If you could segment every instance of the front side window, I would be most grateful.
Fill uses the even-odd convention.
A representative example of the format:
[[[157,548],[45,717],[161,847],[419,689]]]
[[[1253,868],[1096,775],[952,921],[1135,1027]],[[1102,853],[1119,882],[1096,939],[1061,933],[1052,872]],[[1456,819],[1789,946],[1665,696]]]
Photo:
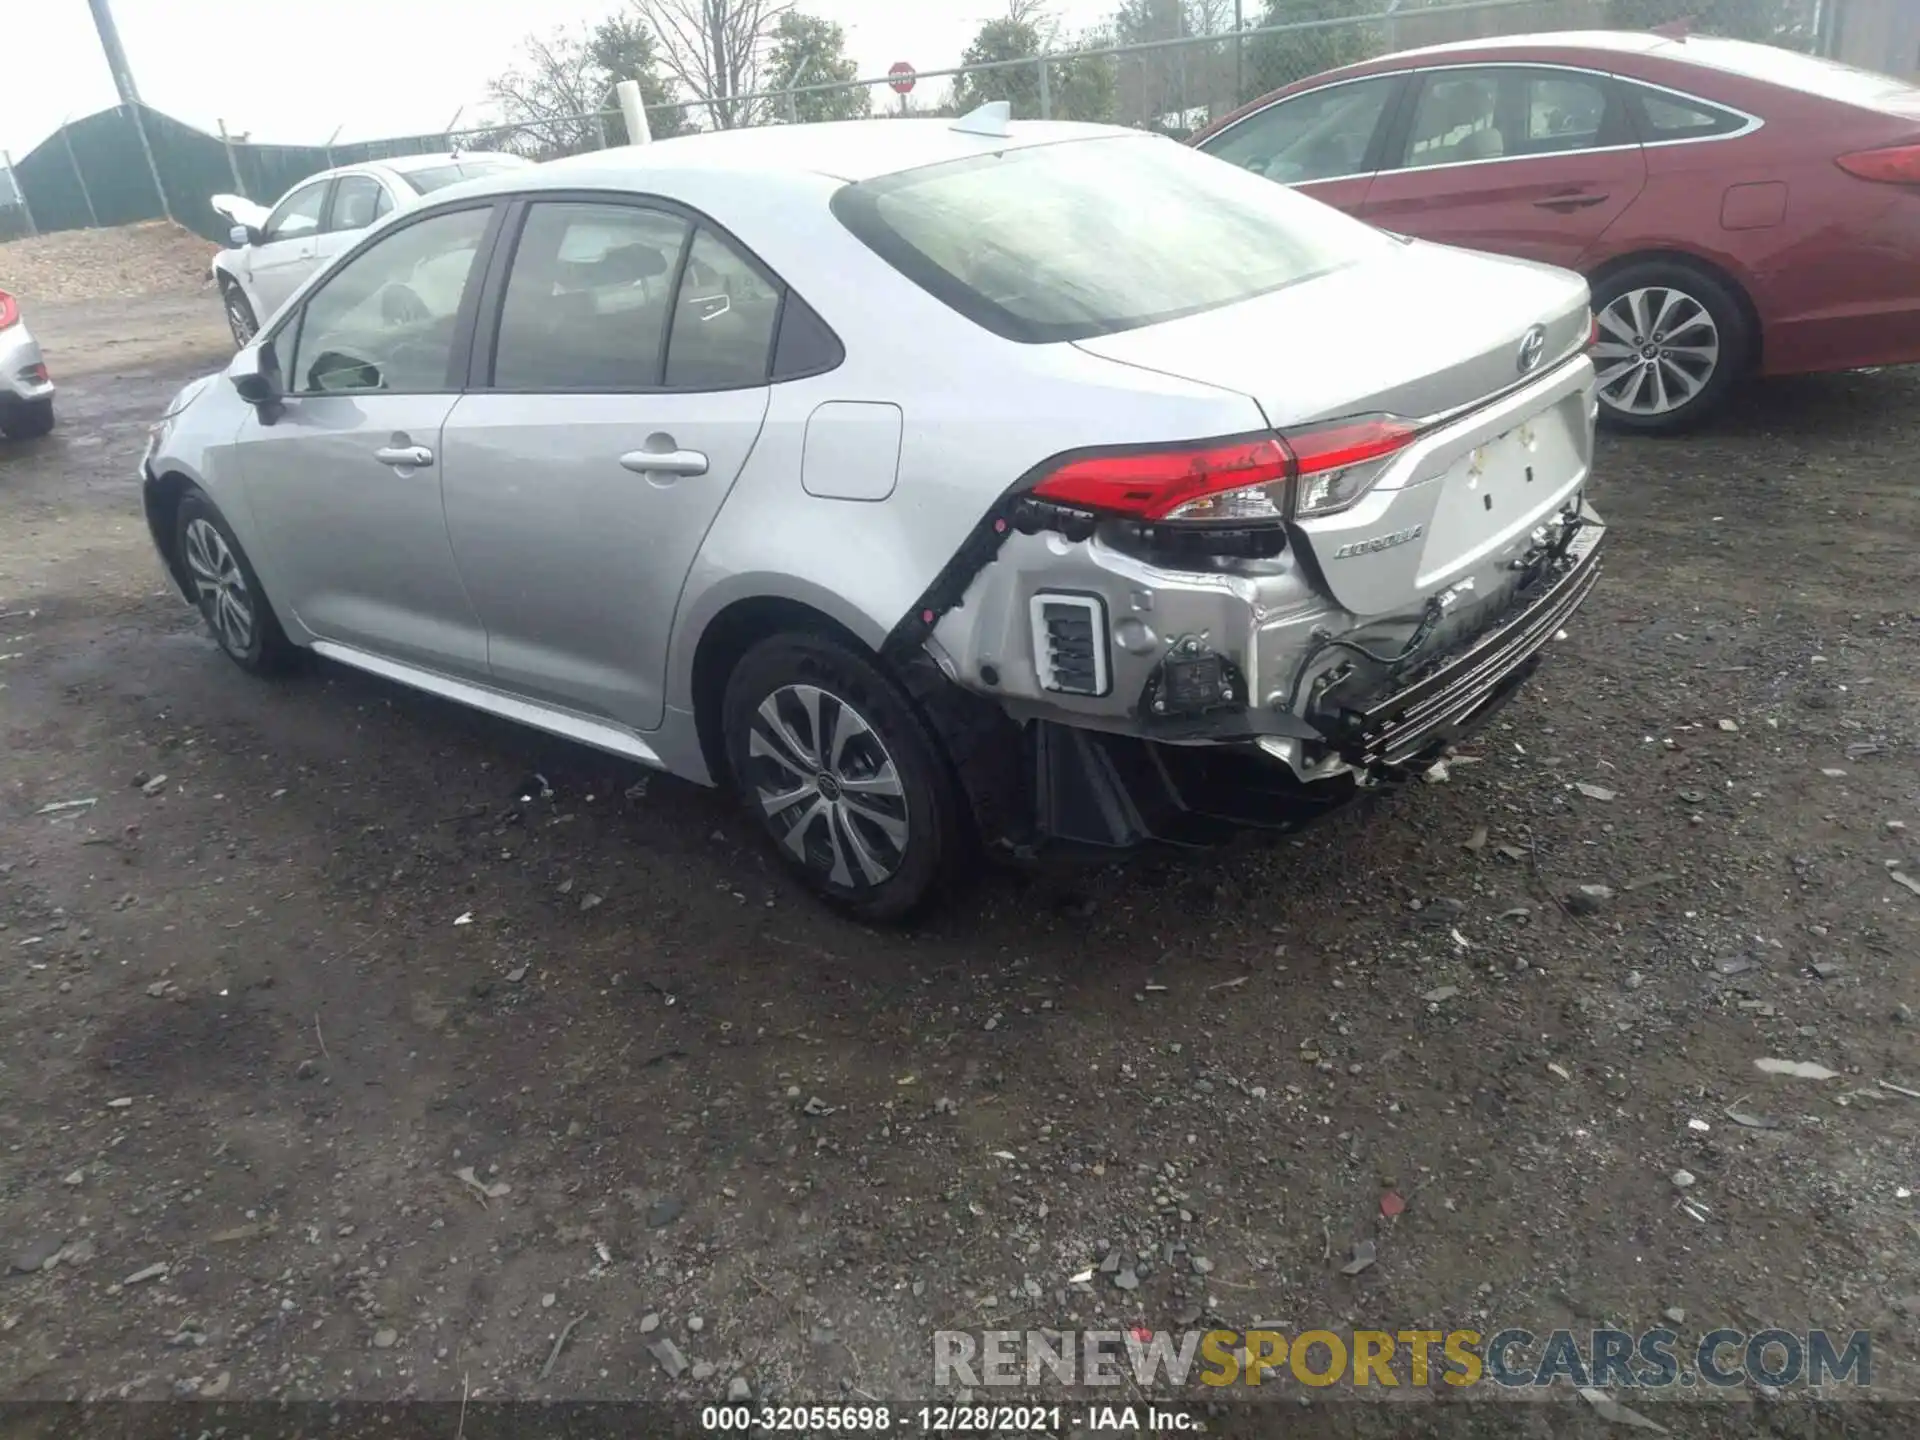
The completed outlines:
[[[299,188],[285,198],[269,217],[263,229],[266,243],[314,235],[320,230],[329,181],[322,180]]]
[[[692,226],[684,219],[668,212],[628,205],[552,202],[532,205],[517,245],[504,297],[495,351],[493,384],[500,389],[571,391],[646,389],[660,385],[663,348],[672,311],[673,282]]]
[[[458,309],[490,217],[489,206],[435,215],[386,234],[326,278],[282,335],[293,335],[287,390],[294,394],[374,392],[429,392],[447,389]]]
[[[367,175],[349,175],[338,178],[335,186],[328,229],[332,231],[353,231],[366,228],[390,207],[390,202],[383,208],[382,201],[387,200],[386,192],[378,181]]]
[[[759,269],[712,231],[703,227],[696,233],[676,300],[666,366],[666,384],[673,388],[713,390],[765,384],[768,379],[775,332],[780,316],[780,291]]]
[[[1023,343],[1071,341],[1133,329],[1240,302],[1366,259],[1397,242],[1321,203],[1173,141],[1137,135],[1028,145],[851,183],[835,193],[831,209],[850,231],[909,279],[985,329]]]
[[[1331,86],[1283,100],[1201,143],[1204,152],[1281,183],[1294,184],[1364,173],[1372,140],[1400,79],[1395,75]]]

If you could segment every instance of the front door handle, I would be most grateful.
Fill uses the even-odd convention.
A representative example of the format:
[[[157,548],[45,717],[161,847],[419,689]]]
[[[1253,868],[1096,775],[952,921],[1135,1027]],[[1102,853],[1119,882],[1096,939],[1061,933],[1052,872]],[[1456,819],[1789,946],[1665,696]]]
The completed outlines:
[[[1535,202],[1536,207],[1555,211],[1559,213],[1570,213],[1604,203],[1610,197],[1606,194],[1594,194],[1590,195],[1564,196]]]
[[[419,445],[382,446],[374,452],[375,459],[384,464],[398,468],[420,468],[432,465],[434,456],[430,448]]]
[[[679,476],[696,476],[705,474],[709,467],[708,457],[701,452],[675,449],[659,451],[640,449],[621,454],[619,462],[623,468],[638,474],[658,473]]]

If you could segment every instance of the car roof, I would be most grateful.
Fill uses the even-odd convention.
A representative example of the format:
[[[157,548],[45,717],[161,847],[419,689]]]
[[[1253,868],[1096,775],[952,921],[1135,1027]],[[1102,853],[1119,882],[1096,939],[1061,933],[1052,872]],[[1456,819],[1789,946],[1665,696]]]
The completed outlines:
[[[708,132],[576,155],[497,180],[503,187],[563,187],[587,182],[620,183],[668,169],[819,175],[846,181],[857,181],[956,159],[1066,141],[1142,135],[1125,127],[1067,122],[1020,121],[1007,124],[1004,134],[985,135],[954,129],[955,122],[945,119],[867,120],[768,126]],[[474,184],[461,188],[474,194]]]
[[[1647,32],[1597,30],[1593,31],[1538,32],[1449,42],[1395,52],[1366,63],[1385,67],[1389,61],[1395,69],[1405,63],[1416,63],[1432,57],[1449,57],[1457,54],[1542,49],[1599,51],[1620,54],[1652,54],[1666,48],[1696,43],[1705,37],[1691,37],[1686,41]]]

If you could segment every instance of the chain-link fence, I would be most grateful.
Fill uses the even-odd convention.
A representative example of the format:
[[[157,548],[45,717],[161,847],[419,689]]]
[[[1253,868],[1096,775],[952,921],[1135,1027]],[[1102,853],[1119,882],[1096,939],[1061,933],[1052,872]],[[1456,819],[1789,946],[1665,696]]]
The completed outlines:
[[[832,116],[954,115],[988,101],[1007,100],[1017,118],[1073,119],[1130,125],[1182,136],[1270,90],[1327,69],[1403,49],[1512,34],[1605,28],[1642,30],[1685,20],[1693,30],[1829,54],[1842,9],[1882,0],[1176,0],[1144,9],[1176,34],[1136,36],[1123,43],[1048,48],[1030,25],[987,26],[972,55],[993,31],[1010,51],[946,70],[919,72],[902,94],[902,77],[889,76],[647,107],[655,138],[719,126],[789,123]],[[506,150],[539,160],[628,142],[617,109],[339,145],[268,145],[243,136],[210,135],[150,109],[122,106],[67,124],[15,165],[0,166],[0,236],[171,218],[212,238],[224,238],[226,225],[207,203],[211,195],[229,191],[269,205],[299,181],[332,166],[450,150]],[[1233,20],[1259,3],[1259,18],[1236,27]],[[1213,33],[1188,34],[1197,15]]]

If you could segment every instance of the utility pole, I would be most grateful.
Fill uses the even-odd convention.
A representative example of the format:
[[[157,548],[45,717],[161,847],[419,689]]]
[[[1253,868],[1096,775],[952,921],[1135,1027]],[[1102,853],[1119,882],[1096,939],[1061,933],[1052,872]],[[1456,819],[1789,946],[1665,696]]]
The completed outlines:
[[[140,99],[111,13],[109,0],[87,0],[122,105],[130,115],[165,217],[170,221],[175,218],[145,127]]]

